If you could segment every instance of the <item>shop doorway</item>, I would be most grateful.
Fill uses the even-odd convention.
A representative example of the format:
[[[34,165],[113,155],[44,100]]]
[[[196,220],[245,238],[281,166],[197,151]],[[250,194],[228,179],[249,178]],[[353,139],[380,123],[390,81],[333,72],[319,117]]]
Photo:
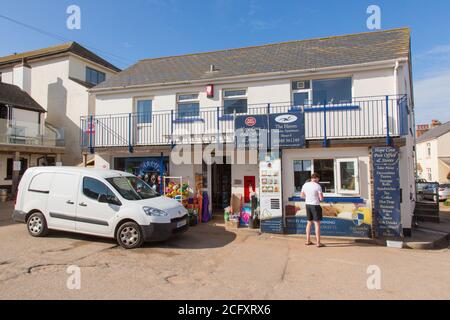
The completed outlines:
[[[244,202],[246,203],[250,203],[252,193],[256,191],[255,189],[256,185],[256,177],[254,176],[245,176],[244,179]]]
[[[226,164],[225,157],[223,160],[223,164],[218,164],[216,163],[212,165],[212,206],[214,214],[223,214],[223,209],[230,205],[231,193],[231,164]]]

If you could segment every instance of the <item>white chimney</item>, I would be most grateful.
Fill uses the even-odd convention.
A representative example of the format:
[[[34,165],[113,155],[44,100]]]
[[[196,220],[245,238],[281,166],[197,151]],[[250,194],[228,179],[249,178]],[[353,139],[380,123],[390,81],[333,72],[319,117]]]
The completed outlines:
[[[24,60],[23,59],[21,64],[14,67],[13,72],[13,84],[18,86],[19,87],[24,91],[31,95],[31,66]]]

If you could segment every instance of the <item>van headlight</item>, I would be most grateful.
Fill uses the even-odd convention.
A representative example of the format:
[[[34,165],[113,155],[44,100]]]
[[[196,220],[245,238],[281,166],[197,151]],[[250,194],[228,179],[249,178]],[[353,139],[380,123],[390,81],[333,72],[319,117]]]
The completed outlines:
[[[164,217],[168,216],[168,213],[162,210],[161,210],[154,208],[144,206],[143,209],[146,215],[151,216]]]

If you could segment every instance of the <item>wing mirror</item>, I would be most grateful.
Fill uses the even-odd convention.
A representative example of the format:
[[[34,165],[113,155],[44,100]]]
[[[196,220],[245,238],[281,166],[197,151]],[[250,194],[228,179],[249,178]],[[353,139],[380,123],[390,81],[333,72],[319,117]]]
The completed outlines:
[[[100,194],[98,198],[98,202],[103,203],[113,204],[114,205],[121,206],[121,202],[117,199],[117,197],[109,195],[104,194]]]

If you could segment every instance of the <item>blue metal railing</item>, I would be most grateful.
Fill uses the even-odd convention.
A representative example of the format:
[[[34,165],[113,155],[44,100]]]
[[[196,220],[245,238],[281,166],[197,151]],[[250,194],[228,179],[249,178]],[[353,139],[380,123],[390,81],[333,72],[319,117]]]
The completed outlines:
[[[370,138],[386,138],[386,143],[390,144],[393,138],[407,135],[409,128],[408,122],[409,116],[408,100],[406,96],[394,96],[362,97],[336,103],[327,101],[320,105],[314,105],[311,101],[299,106],[295,106],[291,103],[276,103],[248,104],[246,113],[225,113],[224,107],[204,108],[191,114],[185,112],[178,114],[175,109],[164,111],[154,111],[150,114],[144,114],[133,113],[86,116],[81,117],[81,140],[82,147],[91,149],[106,147],[127,147],[131,152],[135,146],[210,143],[232,143],[234,139],[234,116],[243,114],[254,115],[272,113],[285,113],[295,111],[301,111],[305,113],[305,136],[307,140],[322,140],[324,148],[328,146],[328,140],[335,139]]]

